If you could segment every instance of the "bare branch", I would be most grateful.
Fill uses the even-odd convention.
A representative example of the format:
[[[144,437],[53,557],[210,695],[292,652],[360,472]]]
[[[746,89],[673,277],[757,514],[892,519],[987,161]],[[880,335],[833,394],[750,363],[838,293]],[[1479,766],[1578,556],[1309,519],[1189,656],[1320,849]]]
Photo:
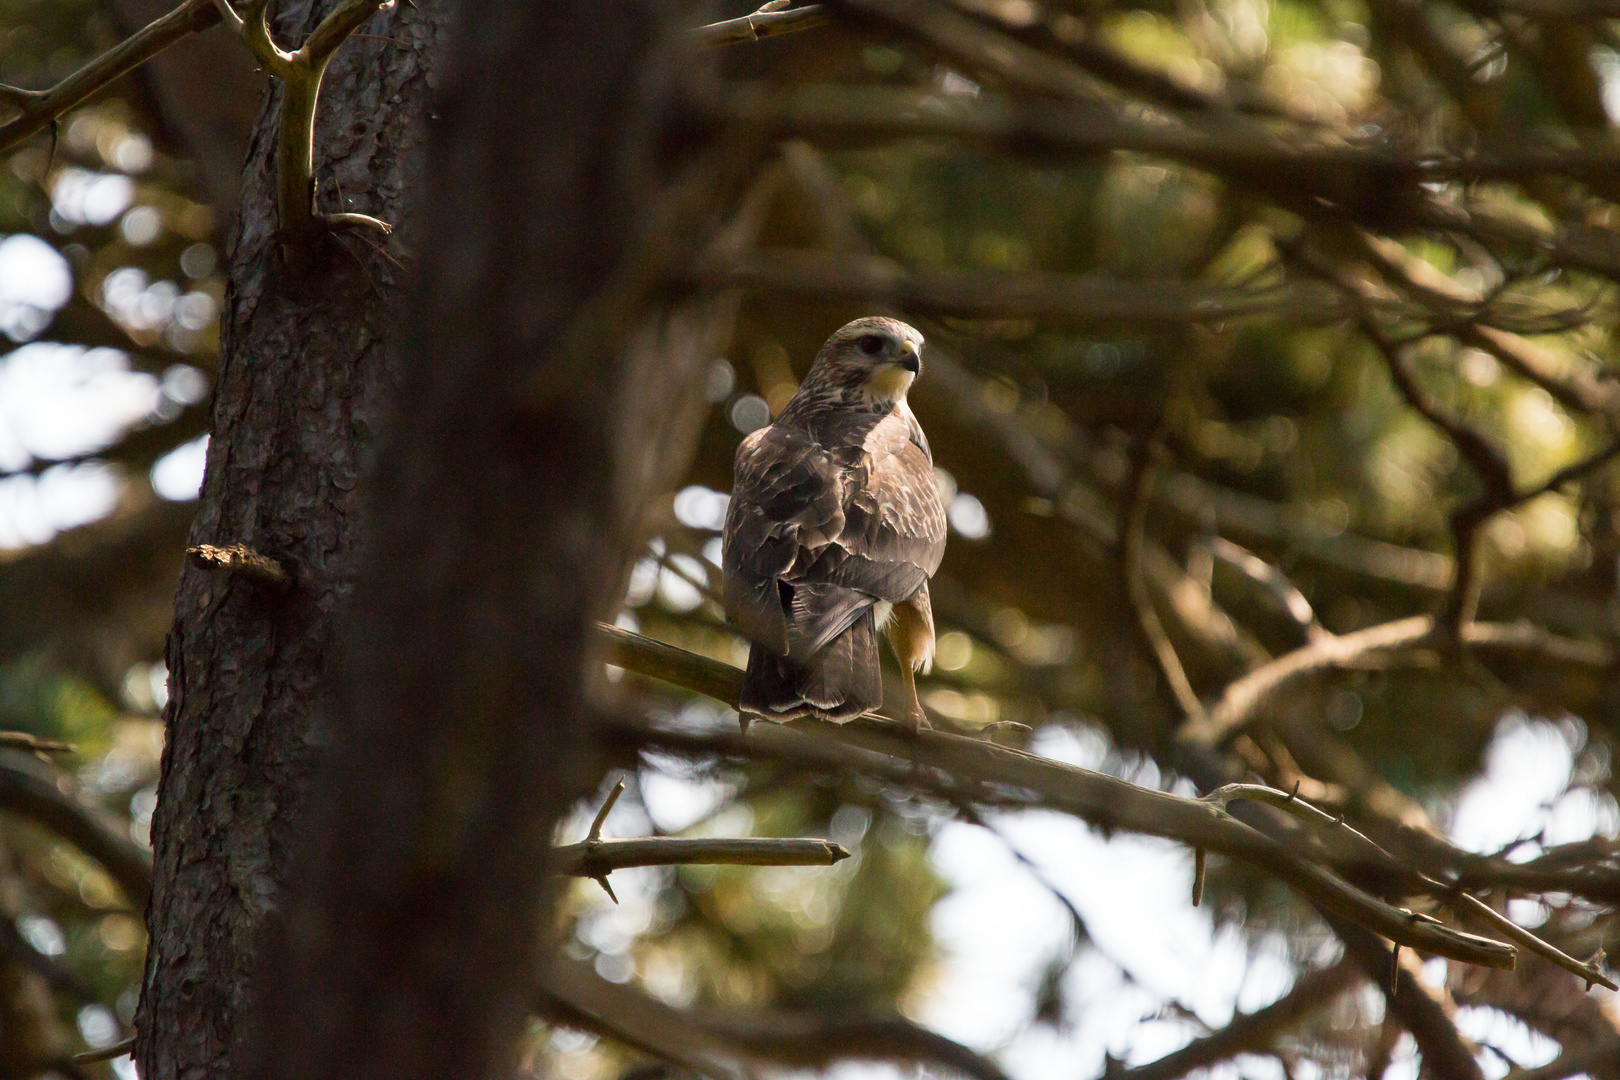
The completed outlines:
[[[0,731],[0,747],[29,751],[37,754],[54,753],[71,753],[77,751],[77,746],[71,743],[38,737],[30,733],[17,731]]]
[[[820,839],[729,838],[699,839],[657,837],[640,839],[591,841],[554,848],[553,855],[558,872],[574,876],[596,878],[618,869],[664,865],[817,866],[829,866],[849,857],[850,853],[839,844]]]
[[[1432,616],[1414,616],[1343,635],[1324,637],[1283,655],[1229,684],[1203,724],[1183,728],[1180,738],[1208,746],[1219,745],[1243,729],[1275,695],[1298,680],[1324,670],[1350,668],[1376,653],[1420,645],[1434,633],[1436,624]],[[1564,638],[1527,623],[1473,623],[1462,628],[1461,643],[1470,647],[1527,652],[1544,658],[1596,668],[1608,668],[1615,659],[1603,645]]]
[[[77,1064],[93,1064],[109,1061],[133,1053],[138,1037],[133,1035],[107,1046],[75,1054],[70,1059]]]
[[[1148,437],[1138,449],[1124,493],[1122,520],[1116,553],[1128,600],[1135,613],[1138,632],[1153,656],[1168,689],[1187,722],[1200,725],[1206,721],[1205,710],[1188,678],[1184,667],[1153,606],[1142,571],[1142,557],[1147,514],[1155,469],[1154,458],[1159,449],[1156,438]]]
[[[1374,192],[1409,201],[1412,214],[1443,229],[1486,229],[1489,235],[1548,253],[1544,231],[1477,208],[1462,210],[1422,197],[1420,184],[1459,180],[1522,180],[1539,174],[1600,179],[1620,168],[1620,148],[1572,148],[1538,144],[1523,138],[1489,151],[1410,157],[1382,145],[1283,139],[1252,123],[1233,124],[1225,113],[1149,123],[1100,104],[1035,96],[1017,99],[987,91],[973,97],[948,97],[930,89],[821,84],[797,86],[787,91],[762,83],[732,82],[710,106],[734,121],[796,132],[809,139],[867,143],[902,137],[949,137],[984,144],[1019,155],[1044,154],[1091,155],[1113,151],[1131,151],[1170,159],[1251,185],[1269,199],[1308,211],[1310,201],[1320,198],[1335,206],[1354,205]],[[1614,258],[1572,232],[1565,232],[1562,245],[1596,267],[1615,268]]]
[[[588,830],[585,843],[592,844],[599,841],[601,831],[608,816],[625,789],[626,785],[625,779],[621,776],[614,784],[594,818]]]
[[[323,229],[370,228],[388,235],[393,228],[387,223],[361,214],[319,214],[314,210],[313,134],[320,89],[326,66],[339,47],[384,5],[384,0],[344,0],[321,21],[296,51],[284,50],[273,41],[268,24],[269,0],[248,0],[240,15],[232,9],[229,0],[215,0],[224,16],[265,71],[283,82],[284,92],[279,111],[276,162],[278,221],[282,252],[291,266],[302,270],[314,256],[316,242]]]
[[[767,4],[759,10],[747,16],[700,26],[689,32],[691,40],[696,44],[708,47],[746,42],[821,26],[830,21],[830,16],[822,4],[810,4],[797,8],[780,8]]]
[[[1309,601],[1292,581],[1276,566],[1243,547],[1218,535],[1208,540],[1211,554],[1265,588],[1296,623],[1308,641],[1313,642],[1331,635],[1317,620]]]
[[[1029,793],[1014,803],[1058,809],[1103,827],[1164,837],[1247,861],[1286,882],[1324,909],[1423,952],[1493,967],[1512,967],[1516,951],[1509,945],[1418,920],[1336,878],[1316,864],[1214,806],[989,743],[931,730],[909,738],[893,735],[889,725],[812,725],[764,725],[755,735],[691,735],[646,728],[625,729],[632,738],[649,744],[799,761],[834,770],[870,772],[909,786],[937,787],[950,798],[1005,803],[1011,790]],[[608,662],[706,693],[701,687],[723,690],[722,700],[735,707],[743,673],[730,666],[602,624]],[[993,785],[1004,794],[993,795],[985,785]]]
[[[96,58],[46,92],[34,92],[8,88],[3,96],[6,103],[20,108],[20,115],[0,125],[0,150],[9,149],[45,127],[107,85],[136,68],[184,37],[214,25],[219,17],[212,0],[186,0],[182,4]]]
[[[1474,896],[1459,890],[1446,897],[1447,904],[1461,914],[1470,915],[1560,967],[1585,980],[1589,989],[1592,984],[1602,985],[1611,990],[1620,990],[1620,985],[1605,974],[1596,962],[1583,962],[1575,959],[1534,934],[1522,928]]]
[[[1347,634],[1317,640],[1281,656],[1228,685],[1219,701],[1211,708],[1204,722],[1185,726],[1177,736],[1183,740],[1208,746],[1218,745],[1237,733],[1256,716],[1261,707],[1281,690],[1301,678],[1322,670],[1347,667],[1375,652],[1410,645],[1421,641],[1434,631],[1434,619],[1429,616],[1414,616]]]
[[[391,6],[394,0],[346,0],[326,16],[309,35],[298,54],[312,69],[320,70],[343,43],[382,7]]]
[[[1496,328],[1469,323],[1452,331],[1460,342],[1488,352],[1512,371],[1538,385],[1567,408],[1594,416],[1613,416],[1620,412],[1620,384],[1584,369],[1566,377],[1560,372],[1560,363],[1540,346],[1517,335]]]
[[[993,74],[1016,88],[1033,93],[1085,101],[1100,101],[1108,97],[1107,91],[1086,71],[1064,60],[1006,35],[941,4],[925,0],[835,0],[834,6],[899,29],[930,44],[974,69]]]
[[[1071,324],[1160,324],[1168,322],[1206,324],[1266,315],[1314,325],[1332,322],[1344,313],[1330,292],[1306,286],[1261,291],[1219,288],[1184,280],[1132,281],[1101,275],[1084,277],[1040,272],[930,267],[909,268],[885,257],[848,252],[831,253],[777,249],[752,253],[727,263],[699,263],[691,273],[695,283],[710,287],[740,287],[777,294],[801,294],[886,304],[923,314],[995,319],[1033,317]]]

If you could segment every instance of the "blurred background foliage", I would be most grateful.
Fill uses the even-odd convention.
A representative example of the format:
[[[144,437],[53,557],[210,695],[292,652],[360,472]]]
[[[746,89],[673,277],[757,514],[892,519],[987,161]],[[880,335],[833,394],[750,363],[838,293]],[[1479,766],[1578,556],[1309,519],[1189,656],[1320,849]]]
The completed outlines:
[[[1158,603],[1195,686],[1208,697],[1248,665],[1298,646],[1303,628],[1220,544],[1237,542],[1287,574],[1326,629],[1340,634],[1439,606],[1451,572],[1448,514],[1481,490],[1466,461],[1400,398],[1379,353],[1324,290],[1303,291],[1286,246],[1310,244],[1376,278],[1335,230],[1215,173],[1144,154],[1004,153],[937,137],[793,151],[831,183],[843,238],[802,184],[783,183],[759,243],[770,248],[859,247],[902,265],[1240,287],[1285,297],[1270,313],[1220,321],[915,317],[931,343],[913,403],[931,439],[953,531],[933,595],[942,637],[922,698],[938,724],[972,732],[1012,720],[1003,737],[1150,785],[1186,791],[1169,749],[1178,718],[1134,629],[1113,556],[1094,523],[1116,519],[1132,441],[1157,429],[1167,451],[1149,521]],[[255,82],[236,69],[175,89],[171,69],[128,78],[3,157],[0,196],[0,456],[0,726],[76,743],[60,760],[83,796],[145,844],[161,750],[168,607],[201,465],[225,287],[218,270],[235,196],[172,103],[209,97],[251,117]],[[943,826],[972,816],[867,782],[653,760],[610,820],[609,834],[832,836],[856,854],[831,870],[688,868],[617,873],[617,906],[589,880],[572,885],[570,953],[674,1003],[926,1013],[947,961],[931,929],[948,885],[929,849]],[[1116,59],[1115,94],[1148,118],[1169,99],[1206,99],[1323,144],[1392,147],[1413,155],[1525,132],[1568,147],[1607,133],[1620,106],[1620,36],[1606,12],[1536,21],[1537,4],[1384,0],[1152,0],[1136,4],[961,0],[959,8],[1003,30],[1083,43]],[[1556,724],[1583,812],[1574,834],[1541,838],[1527,821],[1523,855],[1552,839],[1614,838],[1620,819],[1610,761],[1620,715],[1607,671],[1437,661],[1349,672],[1300,692],[1254,741],[1257,770],[1275,780],[1279,762],[1346,787],[1343,752],[1365,765],[1364,787],[1395,792],[1445,827],[1463,791],[1480,775],[1505,716]],[[145,937],[138,914],[92,861],[21,818],[0,812],[0,1079],[118,1067],[70,1065],[65,1054],[123,1038],[133,1014]],[[783,406],[825,335],[867,305],[756,292],[708,377],[710,412],[687,486],[659,508],[619,617],[622,625],[740,665],[747,655],[717,604],[718,535],[737,442]],[[1602,473],[1498,515],[1485,534],[1483,618],[1530,618],[1560,634],[1616,644],[1620,475]],[[1614,281],[1531,252],[1393,229],[1396,255],[1514,315],[1560,377],[1614,385]],[[1491,435],[1525,488],[1606,444],[1616,415],[1581,414],[1480,347],[1440,332],[1414,344],[1415,376],[1445,411]],[[917,89],[940,109],[999,89],[922,45],[835,25],[727,50],[727,78]],[[141,5],[94,0],[0,0],[0,81],[46,88],[141,23]],[[1319,963],[1332,941],[1302,902],[1261,874],[1217,865],[1209,886],[1217,920],[1299,969]],[[1603,186],[1538,176],[1523,184],[1436,182],[1433,192],[1524,220],[1606,230],[1618,224]],[[1306,1075],[1361,1073],[1379,1054],[1381,1004],[1365,994],[1294,1029],[1276,1059]],[[1030,1025],[1064,1029],[1078,1022],[1071,969],[1106,958],[1076,918],[1068,948],[1027,959]],[[535,1027],[529,1066],[577,1080],[608,1078],[637,1059],[580,1033]],[[1540,912],[1550,932],[1620,951],[1613,912],[1564,896]],[[1563,1038],[1513,987],[1453,976],[1456,997]],[[712,705],[625,678],[623,690],[678,725],[731,722]],[[1191,1033],[1202,1022],[1160,987],[1158,1014]],[[583,806],[565,839],[581,834],[593,808]]]

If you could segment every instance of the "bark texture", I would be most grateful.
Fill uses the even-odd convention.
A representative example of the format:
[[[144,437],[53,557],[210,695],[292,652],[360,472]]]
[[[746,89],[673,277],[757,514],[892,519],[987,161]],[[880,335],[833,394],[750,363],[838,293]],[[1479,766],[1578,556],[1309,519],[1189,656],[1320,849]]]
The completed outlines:
[[[268,969],[256,1077],[471,1077],[509,1075],[511,1045],[535,996],[550,836],[557,817],[586,781],[579,768],[590,716],[587,669],[591,622],[604,614],[620,576],[629,525],[615,436],[639,319],[633,291],[620,292],[629,252],[659,188],[638,186],[637,152],[649,146],[661,100],[648,79],[660,18],[656,5],[579,0],[542,4],[460,3],[431,138],[419,276],[401,338],[401,390],[367,495],[370,547],[354,605],[345,671],[334,702],[333,749],[313,797],[298,892]],[[606,295],[624,295],[627,308],[603,307]]]
[[[297,585],[284,595],[189,565],[182,572],[169,648],[170,688],[163,770],[153,828],[155,879],[147,917],[151,936],[139,1020],[138,1063],[146,1080],[239,1075],[235,1051],[263,919],[277,906],[288,872],[290,830],[306,791],[312,749],[311,705],[333,652],[337,623],[356,574],[356,487],[388,376],[388,293],[396,267],[357,240],[333,241],[319,265],[298,281],[289,277],[276,256],[273,164],[276,87],[256,125],[245,171],[240,216],[228,253],[229,284],[207,472],[190,544],[244,544],[293,566]],[[432,60],[443,17],[433,0],[416,0],[380,14],[340,51],[326,76],[316,128],[315,159],[325,209],[353,209],[397,222],[419,171]],[[333,2],[277,4],[277,39],[295,45]]]

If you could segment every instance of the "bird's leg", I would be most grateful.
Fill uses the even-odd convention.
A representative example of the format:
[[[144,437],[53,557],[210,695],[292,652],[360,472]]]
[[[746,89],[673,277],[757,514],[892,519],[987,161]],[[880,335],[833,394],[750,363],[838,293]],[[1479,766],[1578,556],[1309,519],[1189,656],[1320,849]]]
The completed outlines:
[[[900,669],[906,693],[905,699],[901,704],[900,714],[897,718],[910,734],[915,735],[919,730],[931,727],[920,704],[917,692],[915,672],[910,663],[902,659]]]

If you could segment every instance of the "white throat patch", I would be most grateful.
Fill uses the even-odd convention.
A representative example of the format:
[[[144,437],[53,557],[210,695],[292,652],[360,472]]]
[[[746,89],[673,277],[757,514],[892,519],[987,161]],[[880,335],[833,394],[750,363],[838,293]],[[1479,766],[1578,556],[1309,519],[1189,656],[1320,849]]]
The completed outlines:
[[[913,373],[896,364],[884,366],[876,371],[862,386],[862,394],[874,404],[891,405],[896,401],[903,400],[915,377]]]

